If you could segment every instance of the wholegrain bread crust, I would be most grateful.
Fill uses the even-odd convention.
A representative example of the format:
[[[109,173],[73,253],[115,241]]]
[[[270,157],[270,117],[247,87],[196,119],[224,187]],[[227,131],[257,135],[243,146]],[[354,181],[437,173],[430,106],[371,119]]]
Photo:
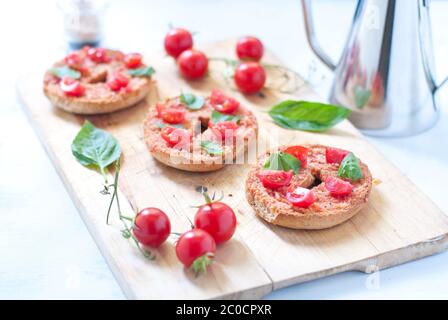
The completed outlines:
[[[324,181],[328,175],[337,176],[338,164],[327,164],[325,161],[325,146],[317,145],[306,146],[310,149],[309,162],[307,168],[301,170],[300,174],[293,178],[293,182],[298,186],[312,188],[318,200],[308,208],[299,208],[292,206],[281,194],[283,190],[275,191],[266,189],[261,183],[257,175],[269,153],[260,157],[258,163],[249,173],[246,182],[246,196],[249,203],[258,215],[265,220],[270,223],[281,226],[296,229],[323,229],[332,227],[342,223],[353,217],[366,205],[371,191],[372,183],[372,176],[367,166],[360,161],[361,169],[363,173],[363,178],[356,182],[352,182],[354,188],[352,192],[349,196],[342,198],[336,198],[330,195],[323,183],[314,186],[316,179]]]

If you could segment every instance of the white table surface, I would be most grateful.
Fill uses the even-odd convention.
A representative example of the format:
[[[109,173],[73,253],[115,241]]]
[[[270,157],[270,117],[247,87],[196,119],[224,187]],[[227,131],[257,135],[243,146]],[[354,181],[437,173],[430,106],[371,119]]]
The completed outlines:
[[[0,299],[125,299],[123,293],[86,228],[16,99],[15,82],[17,77],[27,71],[47,65],[62,54],[64,44],[61,18],[54,1],[11,1],[0,4],[0,32],[2,43],[0,54],[0,169]],[[169,23],[196,31],[195,41],[205,42],[248,34],[255,34],[288,65],[306,76],[310,63],[318,65],[318,75],[313,81],[318,92],[326,96],[332,75],[314,58],[305,39],[299,1],[235,0],[205,1],[201,0],[125,1],[112,1],[107,16],[105,41],[107,45],[133,51],[160,49]],[[349,272],[279,290],[268,295],[267,299],[313,299],[448,298],[448,252],[369,275],[357,272]],[[418,136],[402,139],[370,139],[379,149],[440,206],[443,211],[448,212],[448,189],[443,181],[448,181],[448,150],[446,142],[448,135],[448,88],[444,88],[442,117],[432,130]],[[315,0],[314,4],[318,34],[325,49],[336,57],[342,47],[354,7],[354,1]],[[448,38],[442,30],[447,28],[448,2],[436,1],[432,6],[436,60],[440,74],[448,74]],[[326,79],[317,80],[322,74]]]

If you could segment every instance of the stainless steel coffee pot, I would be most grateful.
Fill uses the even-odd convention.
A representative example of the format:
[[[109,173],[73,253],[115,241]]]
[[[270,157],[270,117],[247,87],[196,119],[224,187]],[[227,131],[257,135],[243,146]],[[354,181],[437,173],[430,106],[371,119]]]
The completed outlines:
[[[320,47],[315,36],[309,0],[302,0],[302,4],[307,37],[311,47],[318,58],[334,72],[335,77],[330,96],[330,102],[348,107],[353,110],[350,120],[367,135],[389,137],[406,136],[422,132],[432,127],[439,117],[439,107],[437,99],[437,91],[448,79],[441,81],[436,80],[432,46],[428,0],[362,0],[358,1],[348,38],[339,62],[335,63]]]

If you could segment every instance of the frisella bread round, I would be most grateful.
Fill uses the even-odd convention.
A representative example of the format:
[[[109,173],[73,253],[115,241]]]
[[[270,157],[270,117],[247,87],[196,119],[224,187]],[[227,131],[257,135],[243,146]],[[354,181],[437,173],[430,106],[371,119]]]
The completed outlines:
[[[86,47],[80,50],[69,53],[65,58],[55,63],[44,75],[44,93],[55,106],[69,112],[79,114],[103,114],[127,108],[134,105],[145,98],[149,92],[152,84],[151,75],[155,72],[153,68],[143,63],[141,55],[137,53],[125,54],[120,51],[101,48],[92,48]]]
[[[246,182],[246,195],[248,201],[258,215],[269,223],[295,229],[322,229],[335,226],[349,219],[359,212],[367,204],[372,186],[372,176],[367,165],[362,162],[352,153],[345,150],[319,145],[306,145],[284,147],[265,153],[259,157],[257,163],[249,173]]]
[[[250,144],[256,140],[258,128],[257,121],[253,113],[243,106],[235,99],[218,90],[213,90],[209,96],[205,97],[188,94],[182,94],[151,106],[144,123],[144,138],[149,151],[155,159],[171,167],[192,172],[204,172],[217,170],[230,163],[234,163],[237,157],[244,154]]]

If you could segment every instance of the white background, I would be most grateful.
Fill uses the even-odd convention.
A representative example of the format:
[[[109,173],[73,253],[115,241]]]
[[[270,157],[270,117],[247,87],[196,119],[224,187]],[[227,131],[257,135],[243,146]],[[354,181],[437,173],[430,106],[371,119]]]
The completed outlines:
[[[16,100],[15,81],[23,73],[49,65],[63,54],[64,44],[61,16],[54,1],[1,1],[0,8],[0,143],[0,298],[111,299],[124,299],[123,294],[77,212],[65,189]],[[299,0],[229,0],[203,1],[198,0],[128,1],[112,1],[107,13],[105,43],[110,46],[132,51],[161,50],[163,37],[170,22],[197,32],[194,41],[203,42],[250,34],[258,36],[286,64],[306,76],[311,63],[317,63],[319,74],[326,78],[314,83],[318,92],[326,96],[332,75],[313,56],[305,39]],[[435,256],[370,275],[356,272],[349,272],[279,290],[270,294],[267,298],[297,299],[448,298],[448,252]],[[448,136],[448,88],[444,88],[442,117],[434,129],[415,137],[402,139],[370,139],[377,147],[441,207],[443,211],[448,212],[447,182],[448,178],[448,150],[446,140]],[[313,4],[318,36],[323,47],[336,59],[343,46],[354,8],[354,1],[314,0]],[[432,12],[436,61],[440,75],[448,74],[448,37],[443,31],[448,29],[448,1],[434,1]]]

